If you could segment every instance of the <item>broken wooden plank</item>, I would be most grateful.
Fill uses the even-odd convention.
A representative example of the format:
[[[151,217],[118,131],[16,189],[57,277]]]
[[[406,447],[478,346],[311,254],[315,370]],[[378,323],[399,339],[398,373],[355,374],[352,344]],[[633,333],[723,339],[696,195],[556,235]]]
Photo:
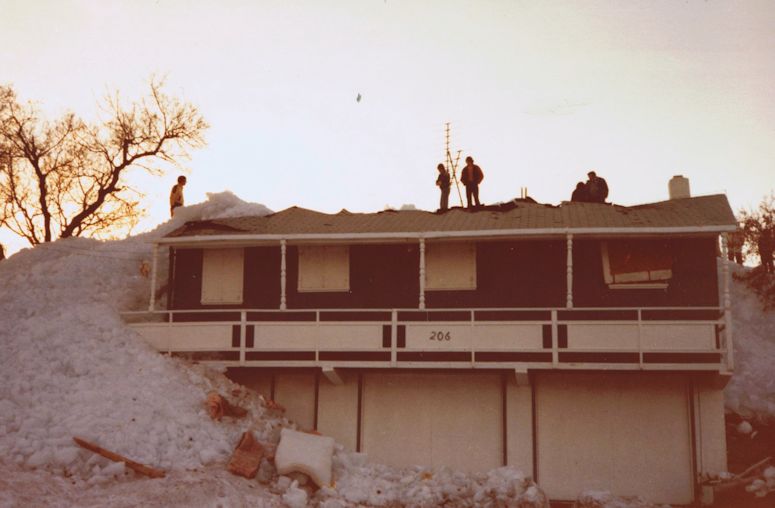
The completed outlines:
[[[256,441],[251,431],[246,431],[242,436],[228,464],[227,469],[232,473],[250,479],[254,478],[257,474],[264,451],[260,443]]]
[[[165,477],[166,472],[163,470],[153,468],[131,460],[119,454],[112,452],[85,440],[77,437],[73,437],[75,443],[84,448],[115,462],[124,462],[126,466],[140,474],[154,478],[161,478]]]

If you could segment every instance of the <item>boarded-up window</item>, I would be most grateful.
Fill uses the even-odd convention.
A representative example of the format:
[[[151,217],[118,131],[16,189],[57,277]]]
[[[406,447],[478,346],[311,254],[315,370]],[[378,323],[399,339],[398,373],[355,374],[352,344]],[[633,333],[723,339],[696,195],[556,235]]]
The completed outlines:
[[[244,249],[238,248],[228,249],[204,249],[203,254],[202,277],[202,304],[238,304],[243,302],[243,295]]]
[[[333,291],[348,291],[350,286],[349,259],[349,246],[299,246],[298,251],[299,268],[298,277],[298,290],[302,292]]]
[[[476,249],[475,244],[467,242],[427,242],[426,246],[425,261],[425,290],[469,290],[476,289]]]
[[[602,243],[602,248],[603,271],[606,283],[614,287],[664,287],[672,277],[673,256],[668,243],[662,240],[632,240],[613,240]]]

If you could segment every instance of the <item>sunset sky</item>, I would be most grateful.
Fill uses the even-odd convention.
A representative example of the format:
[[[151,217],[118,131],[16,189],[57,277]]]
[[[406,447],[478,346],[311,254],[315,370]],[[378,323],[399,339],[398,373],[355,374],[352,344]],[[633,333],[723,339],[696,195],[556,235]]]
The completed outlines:
[[[211,126],[205,148],[192,153],[185,196],[188,203],[203,201],[207,192],[229,191],[277,211],[293,205],[329,212],[369,212],[410,203],[431,211],[439,205],[435,166],[443,160],[445,121],[452,124],[452,148],[473,156],[485,173],[480,196],[485,204],[518,197],[523,186],[536,201],[559,204],[592,167],[608,180],[612,202],[628,205],[667,199],[667,182],[674,173],[689,177],[693,194],[726,193],[734,210],[754,206],[775,187],[775,3],[771,0],[645,1],[464,1],[358,0],[346,1],[0,0],[0,83],[13,85],[22,99],[37,101],[51,119],[70,109],[87,119],[96,119],[96,103],[106,92],[118,89],[128,100],[144,94],[151,75],[167,76],[167,92],[195,103]],[[148,217],[142,224],[145,230],[168,218],[168,194],[177,173],[132,181],[147,194]],[[0,232],[0,240],[14,250],[26,245]]]

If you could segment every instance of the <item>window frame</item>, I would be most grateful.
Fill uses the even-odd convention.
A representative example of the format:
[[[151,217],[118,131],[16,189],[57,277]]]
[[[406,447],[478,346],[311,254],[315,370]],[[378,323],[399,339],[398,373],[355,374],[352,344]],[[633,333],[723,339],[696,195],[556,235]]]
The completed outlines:
[[[620,289],[667,289],[673,277],[673,272],[672,268],[665,270],[648,270],[649,278],[651,279],[651,272],[664,271],[670,271],[670,276],[665,279],[661,279],[644,281],[620,282],[615,282],[615,275],[611,273],[609,246],[609,241],[617,241],[617,239],[601,240],[601,252],[603,276],[605,283],[609,289],[619,290]],[[625,239],[618,239],[620,241]]]

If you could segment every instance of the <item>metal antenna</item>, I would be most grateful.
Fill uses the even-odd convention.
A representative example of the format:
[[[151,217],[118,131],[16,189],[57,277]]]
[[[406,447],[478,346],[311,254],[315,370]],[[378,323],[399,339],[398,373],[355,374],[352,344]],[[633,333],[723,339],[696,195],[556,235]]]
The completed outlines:
[[[463,207],[463,200],[459,182],[457,176],[457,170],[462,150],[458,150],[455,160],[453,162],[450,150],[450,124],[448,121],[445,125],[445,155],[447,171],[451,173],[451,177],[455,184],[459,198],[460,206]]]

